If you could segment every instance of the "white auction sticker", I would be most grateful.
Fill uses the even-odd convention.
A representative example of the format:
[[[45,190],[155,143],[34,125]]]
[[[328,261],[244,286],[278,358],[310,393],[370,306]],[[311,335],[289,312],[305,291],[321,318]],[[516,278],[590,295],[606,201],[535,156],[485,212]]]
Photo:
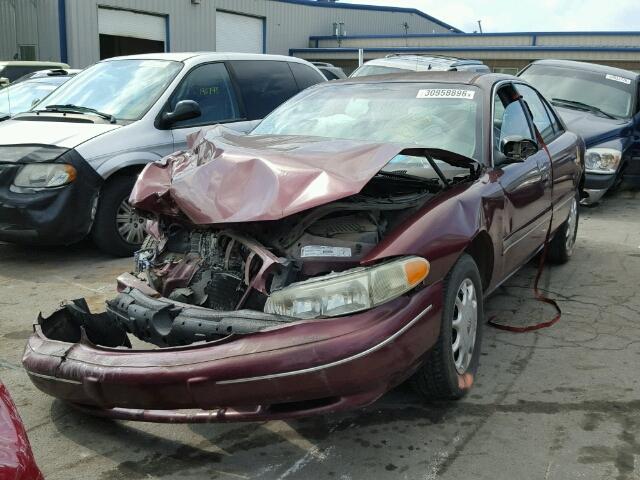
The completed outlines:
[[[626,78],[614,75],[608,74],[607,74],[605,78],[609,80],[611,80],[623,83],[629,85],[631,84],[631,80]]]
[[[456,89],[422,89],[418,91],[416,98],[422,99],[437,98],[450,98],[467,99],[471,100],[474,98],[475,92],[474,90]]]
[[[352,257],[351,248],[345,247],[319,246],[321,245],[307,245],[302,248],[301,253],[301,258],[314,257]]]

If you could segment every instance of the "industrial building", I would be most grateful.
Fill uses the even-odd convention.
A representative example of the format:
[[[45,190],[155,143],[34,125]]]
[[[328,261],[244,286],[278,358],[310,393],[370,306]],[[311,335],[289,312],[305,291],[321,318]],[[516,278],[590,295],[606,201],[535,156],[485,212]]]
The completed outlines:
[[[62,61],[78,68],[85,67],[103,58],[118,55],[164,51],[228,51],[257,53],[288,54],[290,49],[308,47],[310,36],[334,35],[398,34],[407,30],[428,33],[461,32],[454,27],[415,9],[353,5],[316,0],[0,0],[0,59],[41,60]]]
[[[465,33],[455,27],[416,9],[372,6],[325,0],[0,0],[0,61],[13,59],[62,61],[80,69],[110,56],[161,51],[227,51],[292,55],[310,60],[331,62],[349,72],[358,66],[359,49],[363,49],[365,61],[393,53],[432,54],[479,59],[496,71],[513,74],[534,59],[557,58],[595,62],[640,71],[640,32],[573,32]]]
[[[533,60],[551,58],[585,61],[609,65],[630,70],[640,71],[640,31],[628,32],[530,32],[508,33],[428,33],[349,35],[310,36],[309,47],[300,49],[292,48],[289,54],[313,61],[327,61],[343,67],[348,72],[358,66],[358,49],[363,49],[365,61],[395,53],[444,55],[481,60],[495,71],[514,74]]]

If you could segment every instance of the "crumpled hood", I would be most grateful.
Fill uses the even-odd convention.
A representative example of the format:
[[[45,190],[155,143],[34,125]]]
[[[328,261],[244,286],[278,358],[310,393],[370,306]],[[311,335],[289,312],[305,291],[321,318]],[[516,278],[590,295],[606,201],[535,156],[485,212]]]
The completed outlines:
[[[586,111],[582,111],[556,106],[555,108],[567,125],[568,129],[582,136],[585,141],[587,148],[621,136],[625,136],[624,129],[632,126],[632,121],[620,119],[612,119],[598,116],[592,113]]]
[[[31,144],[50,145],[70,149],[104,133],[121,127],[121,125],[111,124],[102,124],[71,122],[39,121],[12,119],[0,123],[0,149],[4,145],[12,145]]]
[[[190,138],[190,150],[169,156],[159,162],[147,165],[134,187],[129,201],[136,207],[144,210],[170,215],[177,215],[181,212],[194,224],[230,223],[281,219],[295,213],[358,193],[390,160],[405,149],[401,145],[295,136],[255,136],[238,134],[223,126],[198,133]]]

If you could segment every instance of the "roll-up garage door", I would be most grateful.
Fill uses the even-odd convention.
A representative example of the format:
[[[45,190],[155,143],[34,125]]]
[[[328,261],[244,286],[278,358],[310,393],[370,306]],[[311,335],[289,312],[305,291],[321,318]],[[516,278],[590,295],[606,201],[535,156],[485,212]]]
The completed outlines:
[[[100,42],[100,59],[121,55],[127,55],[143,53],[165,52],[166,30],[166,19],[162,16],[105,8],[98,8],[98,22]]]
[[[263,28],[264,26],[263,19],[249,16],[218,11],[216,13],[216,51],[221,52],[263,53]]]

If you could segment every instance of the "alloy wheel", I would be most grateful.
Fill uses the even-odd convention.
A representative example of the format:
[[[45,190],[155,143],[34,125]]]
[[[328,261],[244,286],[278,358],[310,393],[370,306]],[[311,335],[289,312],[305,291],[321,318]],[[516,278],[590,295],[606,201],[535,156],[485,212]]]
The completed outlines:
[[[576,199],[572,199],[571,209],[567,221],[567,225],[565,242],[565,246],[568,253],[571,254],[573,250],[575,243],[577,231],[576,226],[578,214],[578,207]]]
[[[127,198],[125,198],[118,208],[116,215],[116,228],[121,238],[126,242],[133,245],[138,245],[142,243],[145,237],[145,220],[142,216],[138,215],[129,203]]]
[[[453,358],[457,372],[461,374],[465,373],[469,366],[472,358],[476,341],[478,314],[478,301],[474,284],[471,279],[465,278],[461,284],[456,295],[453,314],[452,327],[452,350]]]

